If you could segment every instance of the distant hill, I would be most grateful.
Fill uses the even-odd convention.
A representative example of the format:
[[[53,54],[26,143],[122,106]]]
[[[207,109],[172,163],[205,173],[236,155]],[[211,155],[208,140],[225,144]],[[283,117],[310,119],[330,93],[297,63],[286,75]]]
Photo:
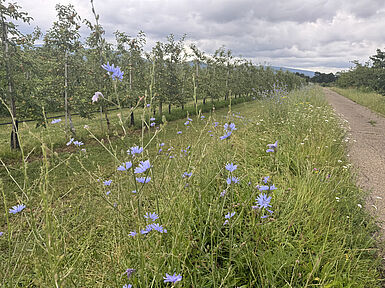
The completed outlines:
[[[270,66],[272,69],[277,70],[288,71],[294,73],[299,72],[297,73],[304,74],[306,76],[313,77],[315,74],[315,72],[307,70],[305,70],[290,68],[282,67]]]
[[[288,71],[292,73],[296,73],[297,72],[306,76],[313,77],[315,74],[315,72],[307,70],[296,69],[292,68],[281,67],[273,66],[268,66],[270,67],[274,70],[279,70]],[[206,68],[208,66],[204,63],[202,63],[200,64],[202,68]],[[194,61],[189,61],[190,66],[192,66],[194,65]]]

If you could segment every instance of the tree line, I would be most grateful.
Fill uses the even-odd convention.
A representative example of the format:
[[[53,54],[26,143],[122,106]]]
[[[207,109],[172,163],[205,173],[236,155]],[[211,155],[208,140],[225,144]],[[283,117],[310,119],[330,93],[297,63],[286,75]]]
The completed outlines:
[[[337,85],[342,88],[351,87],[363,89],[370,91],[374,91],[382,95],[385,95],[385,52],[378,48],[375,55],[369,57],[369,60],[363,64],[362,64],[357,61],[353,61],[354,67],[347,71],[340,73]]]
[[[132,108],[145,105],[143,98],[151,103],[151,109],[157,114],[171,113],[173,107],[183,107],[192,100],[196,106],[198,100],[212,103],[221,99],[227,100],[231,97],[260,96],[264,91],[273,89],[278,82],[289,90],[303,85],[305,81],[292,73],[273,70],[262,66],[257,66],[245,59],[233,55],[231,51],[222,46],[212,54],[203,52],[194,44],[187,45],[185,35],[177,39],[171,33],[164,42],[158,41],[150,51],[145,51],[146,35],[141,31],[134,37],[122,31],[114,31],[115,44],[108,42],[105,37],[105,31],[95,10],[93,0],[89,1],[94,18],[90,20],[80,18],[73,5],[56,5],[57,19],[44,35],[38,27],[33,33],[25,35],[20,32],[15,24],[15,20],[29,23],[34,20],[15,3],[6,4],[4,0],[0,0],[1,41],[0,62],[0,116],[11,116],[13,121],[11,147],[18,148],[17,133],[17,119],[32,118],[44,123],[45,113],[64,111],[66,127],[74,134],[71,116],[75,112],[84,117],[92,118],[94,109],[100,110],[109,128],[108,108],[113,106],[118,108],[127,107]],[[102,67],[107,64],[122,69],[122,78],[112,79],[111,74]],[[87,25],[90,34],[83,40],[80,34],[81,25]],[[91,96],[99,91],[104,96],[98,101],[91,101]],[[136,122],[132,112],[124,124],[130,126]],[[40,39],[44,40],[42,45],[35,45]]]
[[[323,86],[327,86],[335,82],[338,78],[338,74],[336,75],[332,73],[326,73],[318,72],[319,71],[315,72],[313,77],[310,77],[302,73],[296,72],[295,74],[300,77],[304,78],[307,81],[305,82],[310,82],[319,84]]]

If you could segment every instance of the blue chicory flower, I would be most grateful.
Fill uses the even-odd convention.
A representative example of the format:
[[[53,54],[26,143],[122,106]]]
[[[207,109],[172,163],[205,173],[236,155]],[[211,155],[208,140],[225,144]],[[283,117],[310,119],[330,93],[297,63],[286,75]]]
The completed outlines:
[[[74,138],[70,138],[70,141],[65,144],[68,146],[71,144],[72,144],[72,143],[74,140]]]
[[[144,216],[144,218],[149,219],[150,219],[154,222],[160,217],[155,213],[149,213],[147,212]]]
[[[229,131],[233,131],[238,129],[236,127],[235,129],[235,125],[234,123],[230,123],[229,125],[229,123],[225,123],[224,128],[224,130]]]
[[[122,163],[122,165],[121,165],[116,169],[119,171],[128,171],[132,166],[132,162],[130,161],[128,162]]]
[[[151,177],[138,177],[137,176],[136,181],[143,184],[148,183],[151,179]]]
[[[74,141],[73,143],[75,146],[79,146],[84,145],[84,143],[80,141],[76,141],[78,140]]]
[[[21,212],[22,210],[26,208],[27,207],[23,204],[19,204],[15,206],[13,206],[10,210],[9,208],[9,213],[14,214]]]
[[[131,154],[133,157],[135,154],[139,154],[143,152],[143,148],[138,146],[134,146],[127,150],[127,153]]]
[[[185,177],[188,178],[192,176],[192,172],[184,172],[182,176],[184,179]]]
[[[151,168],[151,164],[150,164],[149,160],[145,160],[147,161],[140,161],[140,162],[139,166],[135,168],[134,173],[136,174],[140,173],[144,173],[147,170]]]
[[[109,62],[106,62],[108,63],[100,66],[107,71],[112,78],[114,80],[118,79],[118,80],[122,81],[124,72],[121,71],[119,66],[116,66],[115,68],[114,64],[110,65],[109,66]]]
[[[229,170],[227,171],[232,172],[236,170],[237,169],[237,165],[234,165],[233,163],[229,163],[225,166],[226,170]]]
[[[265,191],[269,190],[269,186],[263,185],[262,186],[258,186],[259,191]]]
[[[110,186],[112,182],[112,180],[105,180],[104,182],[103,180],[103,184],[106,186]]]
[[[272,197],[261,193],[257,198],[257,207],[260,209],[264,208],[273,207],[270,205],[271,199]]]
[[[170,275],[166,273],[166,277],[162,277],[164,278],[164,283],[170,282],[174,284],[177,282],[182,280],[182,276],[180,274],[178,275],[177,276],[175,272],[173,275]]]
[[[149,233],[150,231],[151,233],[152,228],[152,226],[151,228],[148,224],[145,229],[140,230],[140,233],[143,235],[145,235]]]
[[[159,223],[154,223],[150,224],[152,230],[159,231],[157,232],[163,233],[167,233],[167,230],[162,227],[164,226],[157,224]]]
[[[225,132],[227,133],[219,138],[222,140],[223,140],[231,136],[232,132],[231,131],[227,131],[229,132]]]
[[[63,120],[59,119],[53,119],[51,122],[51,124],[55,124],[60,122]]]
[[[277,148],[278,143],[278,139],[274,144],[268,144],[266,145],[270,148],[266,150],[267,153],[271,152],[275,152]]]
[[[233,212],[230,213],[230,212],[225,215],[225,219],[229,219],[233,217],[236,213],[235,211]]]
[[[131,268],[128,268],[126,271],[127,277],[128,279],[128,281],[131,276],[136,270]]]

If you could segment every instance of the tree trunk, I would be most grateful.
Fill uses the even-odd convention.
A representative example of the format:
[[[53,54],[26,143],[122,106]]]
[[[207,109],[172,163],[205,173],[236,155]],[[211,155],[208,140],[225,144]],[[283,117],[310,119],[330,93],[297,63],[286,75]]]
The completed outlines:
[[[68,122],[69,122],[71,134],[75,135],[75,130],[73,125],[69,107],[68,102],[68,53],[69,52],[65,51],[65,92],[64,90],[65,95],[65,125],[67,130],[68,128]]]
[[[129,74],[129,83],[130,95],[132,98],[132,62],[131,58],[132,56],[130,53],[130,58],[129,67],[130,65]],[[135,125],[134,112],[135,111],[131,111],[130,116],[130,126],[134,126]],[[131,109],[133,108],[132,99],[130,102],[130,107]]]
[[[204,97],[203,100],[203,105],[207,104],[206,103],[206,97]]]
[[[18,134],[18,121],[16,117],[16,107],[14,94],[12,77],[11,73],[11,69],[8,44],[8,40],[7,36],[8,32],[8,27],[3,16],[4,15],[0,15],[2,24],[2,38],[4,58],[5,58],[6,73],[8,88],[8,94],[9,99],[12,122],[12,127],[10,147],[12,149],[20,149]]]
[[[104,112],[105,116],[105,118],[107,125],[107,133],[111,132],[110,131],[110,122],[108,117],[107,108],[105,107],[103,107]]]
[[[159,105],[159,114],[162,115],[162,103],[163,105],[162,100],[160,100]]]
[[[96,71],[98,69],[100,72],[101,68],[100,68],[103,64],[103,43],[101,35],[100,26],[99,27],[98,17],[95,11],[93,0],[91,0],[92,11],[95,17],[96,24],[95,29],[95,30],[97,37],[97,41],[98,45],[97,46],[97,50],[99,54],[99,67],[96,67]],[[103,132],[102,117],[104,111],[107,127],[107,133],[111,132],[110,131],[110,123],[109,121],[107,108],[102,104],[100,112],[101,120],[102,134]],[[98,85],[100,88],[103,87],[103,77],[101,73],[98,73],[98,77],[97,82],[98,80]],[[102,89],[98,90],[101,91]]]
[[[70,130],[74,137],[76,135],[74,125],[73,127],[73,123],[72,121],[70,109],[67,111],[70,113],[68,113],[70,128]]]
[[[133,126],[135,125],[134,112],[135,111],[131,111],[130,118],[130,125]],[[132,108],[132,105],[131,106]]]
[[[168,113],[171,114],[171,103],[169,103],[168,108]]]
[[[68,128],[68,101],[67,80],[67,68],[68,70],[67,63],[67,50],[65,53],[65,62],[64,66],[65,70],[65,78],[64,93],[65,111],[65,125],[66,131]]]
[[[196,66],[196,91],[198,91],[198,83],[199,79],[198,81],[199,77],[199,60]]]
[[[184,110],[184,103],[181,104],[181,109]]]
[[[102,134],[104,134],[103,123],[103,109],[101,105],[100,107],[100,120],[101,130]]]

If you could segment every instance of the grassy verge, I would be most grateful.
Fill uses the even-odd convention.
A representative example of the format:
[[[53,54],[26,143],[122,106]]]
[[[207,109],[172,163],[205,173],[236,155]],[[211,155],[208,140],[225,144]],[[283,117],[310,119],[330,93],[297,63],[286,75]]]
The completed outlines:
[[[368,92],[353,88],[345,89],[347,88],[340,88],[334,87],[330,89],[350,99],[355,102],[372,110],[382,115],[383,116],[385,116],[385,96],[378,94],[374,92]]]
[[[372,235],[376,228],[372,220],[361,207],[363,197],[362,193],[354,184],[349,166],[345,158],[342,130],[318,88],[292,93],[286,98],[250,102],[238,105],[228,112],[218,111],[202,118],[195,116],[186,128],[185,119],[172,122],[139,136],[100,141],[99,145],[85,146],[86,152],[79,150],[59,154],[19,167],[8,167],[10,177],[2,177],[3,212],[0,219],[4,233],[0,239],[0,282],[5,287],[121,287],[127,283],[137,287],[164,287],[166,274],[182,276],[176,287],[379,287],[379,261]],[[227,139],[222,140],[225,123],[234,123],[236,128]],[[151,167],[141,173],[134,173],[140,161],[150,160]],[[144,147],[144,151],[132,157],[125,150],[136,145]],[[25,209],[15,214],[7,213],[11,206],[22,203],[26,205]],[[127,171],[117,171],[117,167],[128,160],[134,165]],[[275,152],[266,152],[267,145],[279,140]],[[136,177],[152,177],[147,184],[138,183]],[[145,213],[155,213],[160,218],[152,220],[144,218]],[[129,278],[125,272],[128,268],[136,270]],[[236,169],[226,169],[226,165],[232,163],[237,165]],[[43,143],[41,147],[43,157],[48,145]]]

